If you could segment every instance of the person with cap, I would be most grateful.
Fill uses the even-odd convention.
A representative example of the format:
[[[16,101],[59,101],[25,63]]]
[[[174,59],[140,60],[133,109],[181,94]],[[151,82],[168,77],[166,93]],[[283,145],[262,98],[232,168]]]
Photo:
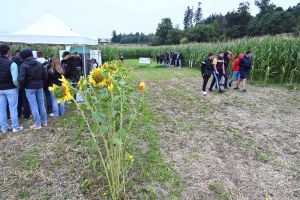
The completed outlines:
[[[12,127],[13,132],[17,132],[23,129],[23,127],[19,126],[18,117],[17,107],[18,103],[18,68],[17,64],[9,60],[10,50],[9,46],[2,44],[0,47],[0,72],[1,70],[0,77],[0,121],[1,129],[2,133],[6,133],[10,128],[7,122],[7,103],[9,107],[10,116]]]
[[[33,117],[34,123],[30,128],[33,129],[41,129],[43,125],[45,128],[47,125],[47,116],[44,101],[43,87],[43,83],[47,81],[48,77],[47,71],[45,69],[42,64],[35,59],[34,60],[32,52],[29,48],[21,51],[20,56],[23,62],[20,67],[19,75],[18,77],[19,83],[21,87],[25,88],[26,95],[30,105]]]

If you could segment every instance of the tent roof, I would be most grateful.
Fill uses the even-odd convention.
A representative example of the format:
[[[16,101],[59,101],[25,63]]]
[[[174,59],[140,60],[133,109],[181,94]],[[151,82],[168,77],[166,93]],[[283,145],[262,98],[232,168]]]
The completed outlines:
[[[50,13],[46,12],[43,16],[34,23],[22,30],[17,31],[9,34],[0,34],[0,41],[5,42],[19,43],[34,44],[75,44],[98,45],[98,41],[95,39],[89,38],[82,36],[71,29],[64,24],[58,19]]]
[[[80,54],[84,53],[83,52],[83,47],[81,46],[82,47],[78,47],[70,50],[69,52],[71,53],[75,53],[76,52]],[[90,53],[90,49],[86,47],[85,48],[85,53],[88,54]]]

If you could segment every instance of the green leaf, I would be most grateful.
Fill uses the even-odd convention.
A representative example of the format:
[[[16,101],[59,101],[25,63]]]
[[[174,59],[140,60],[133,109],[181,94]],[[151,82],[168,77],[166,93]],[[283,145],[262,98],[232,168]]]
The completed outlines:
[[[104,119],[104,117],[97,112],[93,112],[92,115],[93,119],[95,119],[97,121],[102,123],[103,124],[107,123],[106,122]]]
[[[80,110],[85,111],[86,110],[88,106],[84,103],[83,103],[79,106]]]
[[[127,83],[126,82],[122,80],[118,83],[123,86]]]
[[[77,118],[76,120],[76,124],[80,126],[81,127],[84,125],[85,121],[85,120],[81,118]]]
[[[113,140],[115,144],[122,145],[124,143],[118,138],[114,138]]]
[[[119,129],[117,132],[117,133],[121,139],[122,138],[124,141],[126,138],[126,130],[124,129]]]
[[[110,166],[111,165],[107,164],[107,170],[110,170]]]
[[[108,131],[109,127],[107,125],[103,124],[102,124],[101,128],[100,131],[101,129],[101,134],[106,134]]]
[[[96,134],[98,130],[98,126],[95,124],[93,124],[91,128],[92,132],[95,134]]]
[[[114,118],[115,118],[115,116],[117,113],[117,111],[113,111],[111,114],[111,117]]]

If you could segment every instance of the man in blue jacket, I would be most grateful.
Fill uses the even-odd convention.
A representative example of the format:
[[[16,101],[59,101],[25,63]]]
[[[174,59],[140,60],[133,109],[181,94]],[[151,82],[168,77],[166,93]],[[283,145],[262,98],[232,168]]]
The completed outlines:
[[[240,73],[240,78],[237,83],[234,89],[237,90],[239,89],[238,85],[242,82],[243,93],[247,93],[246,86],[246,82],[247,72],[252,69],[251,59],[252,53],[252,51],[247,51],[245,55],[241,58],[238,64],[240,67],[239,71]]]

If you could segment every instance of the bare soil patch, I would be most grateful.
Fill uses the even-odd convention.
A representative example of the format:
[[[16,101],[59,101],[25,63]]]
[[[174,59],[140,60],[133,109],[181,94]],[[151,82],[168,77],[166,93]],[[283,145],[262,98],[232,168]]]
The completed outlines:
[[[244,94],[239,91],[230,90],[223,94],[219,94],[215,91],[203,97],[201,92],[202,80],[201,76],[193,77],[185,77],[184,72],[179,69],[167,69],[182,74],[182,78],[170,78],[161,80],[149,79],[137,70],[135,72],[140,79],[146,82],[151,99],[147,100],[147,105],[154,110],[157,121],[155,127],[161,138],[161,153],[187,185],[180,199],[296,199],[300,199],[300,115],[299,92],[291,91],[282,88],[270,87],[261,87],[248,85],[249,94]],[[156,187],[158,200],[167,198],[159,192],[160,188]]]

